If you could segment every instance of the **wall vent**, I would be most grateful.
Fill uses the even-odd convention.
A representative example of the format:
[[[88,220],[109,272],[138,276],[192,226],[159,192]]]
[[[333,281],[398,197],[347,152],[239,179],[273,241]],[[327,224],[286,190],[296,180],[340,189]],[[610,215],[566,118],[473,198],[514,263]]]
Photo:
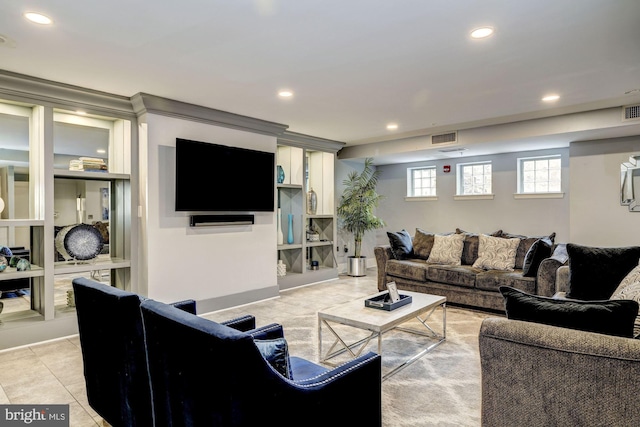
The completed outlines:
[[[622,121],[640,121],[640,104],[636,105],[627,106],[623,107],[623,112]]]
[[[452,132],[443,134],[436,135],[432,135],[431,140],[432,144],[440,144],[456,142],[457,140],[457,132]]]

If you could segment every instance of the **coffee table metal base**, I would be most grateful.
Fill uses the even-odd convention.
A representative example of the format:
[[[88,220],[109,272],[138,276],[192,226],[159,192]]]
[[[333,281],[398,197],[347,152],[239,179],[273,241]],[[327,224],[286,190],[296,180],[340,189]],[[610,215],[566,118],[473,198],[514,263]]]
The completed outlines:
[[[420,330],[398,326],[394,326],[388,329],[380,331],[371,331],[370,335],[357,341],[352,343],[348,343],[337,333],[328,320],[322,317],[322,313],[319,312],[318,335],[320,362],[332,366],[336,366],[329,360],[348,351],[352,358],[358,357],[373,339],[377,339],[377,350],[378,354],[382,355],[382,335],[390,331],[395,330],[436,339],[416,354],[411,357],[382,376],[383,381],[395,374],[416,361],[434,349],[446,340],[446,302],[442,302],[441,304],[430,307],[430,309],[422,319],[420,315],[414,316],[426,330]],[[436,332],[427,322],[438,307],[442,307],[442,334]],[[322,349],[322,332],[323,326],[332,334],[335,340],[324,355]],[[345,325],[345,323],[334,321],[337,324]],[[355,328],[364,329],[353,325],[347,325]]]

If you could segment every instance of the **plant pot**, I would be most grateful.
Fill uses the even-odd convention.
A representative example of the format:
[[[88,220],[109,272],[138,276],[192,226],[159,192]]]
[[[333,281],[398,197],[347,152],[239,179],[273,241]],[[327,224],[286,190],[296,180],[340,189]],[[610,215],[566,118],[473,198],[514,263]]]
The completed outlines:
[[[357,257],[351,256],[348,257],[347,274],[350,276],[358,277],[366,275],[366,257]]]

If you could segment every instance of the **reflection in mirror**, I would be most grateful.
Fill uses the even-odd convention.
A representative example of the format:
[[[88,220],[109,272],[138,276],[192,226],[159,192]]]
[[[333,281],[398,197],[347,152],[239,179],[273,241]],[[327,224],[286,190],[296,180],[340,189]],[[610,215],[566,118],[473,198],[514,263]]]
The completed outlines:
[[[629,162],[621,163],[621,205],[629,206],[629,211],[634,212],[640,212],[640,155],[634,155],[629,158]]]

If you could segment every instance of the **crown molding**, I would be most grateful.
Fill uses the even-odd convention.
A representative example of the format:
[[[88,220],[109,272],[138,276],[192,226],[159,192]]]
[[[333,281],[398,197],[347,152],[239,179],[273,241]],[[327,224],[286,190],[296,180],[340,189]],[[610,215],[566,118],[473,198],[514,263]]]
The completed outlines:
[[[289,131],[286,131],[278,137],[278,143],[285,145],[334,153],[336,153],[343,148],[346,144],[343,142],[321,138]]]
[[[132,118],[134,114],[130,99],[126,97],[43,79],[11,72],[4,70],[0,70],[0,96],[11,101],[49,106],[55,108],[74,110],[81,109],[89,113],[104,115],[121,118]]]
[[[287,129],[288,125],[280,124],[250,117],[174,100],[144,93],[139,93],[130,98],[134,111],[139,117],[146,113],[161,115],[186,120],[194,121],[251,132],[274,136],[279,136]]]

